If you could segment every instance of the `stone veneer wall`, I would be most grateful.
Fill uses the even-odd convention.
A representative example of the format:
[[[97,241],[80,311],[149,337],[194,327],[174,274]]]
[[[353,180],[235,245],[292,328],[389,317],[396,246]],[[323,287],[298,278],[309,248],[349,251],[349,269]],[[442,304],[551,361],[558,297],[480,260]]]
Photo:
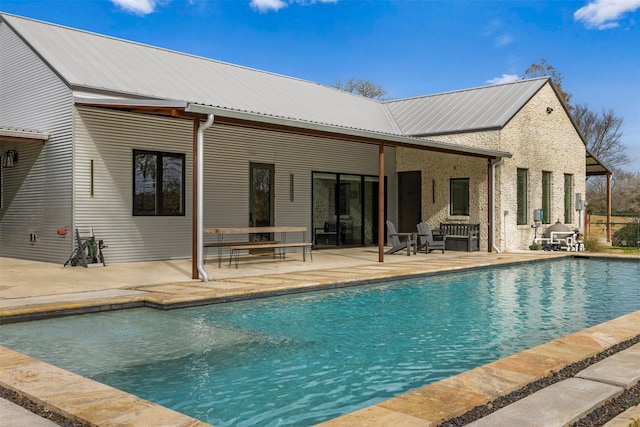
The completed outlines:
[[[564,174],[573,175],[572,205],[575,204],[575,193],[585,194],[586,153],[584,144],[550,85],[546,84],[511,120],[502,130],[437,136],[431,136],[427,139],[505,151],[513,154],[496,171],[496,205],[495,244],[502,250],[527,249],[534,238],[535,230],[531,227],[534,209],[542,208],[542,171],[551,172],[551,212],[550,225],[559,220],[564,223]],[[434,227],[443,221],[481,223],[481,250],[487,250],[488,189],[487,160],[478,158],[398,148],[396,162],[398,171],[422,171],[422,218]],[[449,178],[470,177],[470,217],[452,217],[448,215],[449,199]],[[518,168],[528,169],[528,224],[516,225],[516,174]],[[576,211],[574,205],[572,221],[568,225],[572,228],[582,227],[583,213]],[[432,198],[432,180],[435,181],[436,195],[434,204]],[[544,232],[546,225],[538,229],[538,235]],[[554,109],[551,113],[547,113],[547,107]]]
[[[487,228],[488,196],[487,159],[402,148],[398,148],[396,155],[396,163],[398,172],[407,171],[421,171],[422,205],[422,220],[437,228],[441,222],[481,223],[480,250],[487,250]],[[450,216],[449,205],[450,178],[469,178],[469,195],[470,199],[469,216]]]
[[[509,159],[498,169],[499,185],[498,221],[502,223],[504,210],[510,212],[504,217],[506,233],[506,243],[502,238],[499,244],[508,249],[526,249],[534,238],[535,231],[531,227],[534,209],[542,208],[542,171],[551,172],[551,216],[548,220],[552,226],[558,219],[564,223],[564,174],[573,175],[572,206],[572,220],[566,224],[572,228],[582,228],[581,213],[575,210],[575,194],[580,193],[584,199],[586,172],[586,147],[548,82],[501,131],[501,149],[512,153],[513,157]],[[516,178],[517,168],[528,169],[528,225],[516,225]],[[547,107],[554,109],[551,113],[547,113]],[[539,235],[546,226],[537,230]]]

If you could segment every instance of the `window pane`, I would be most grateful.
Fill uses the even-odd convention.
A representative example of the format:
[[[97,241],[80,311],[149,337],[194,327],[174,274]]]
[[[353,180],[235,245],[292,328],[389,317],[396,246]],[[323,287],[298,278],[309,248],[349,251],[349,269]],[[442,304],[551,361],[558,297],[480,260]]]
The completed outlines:
[[[183,214],[183,194],[182,190],[183,186],[183,161],[181,155],[171,155],[165,154],[162,158],[163,162],[162,175],[162,184],[163,188],[162,197],[162,214],[167,215]]]
[[[525,169],[518,169],[517,172],[517,224],[520,225],[527,224],[527,181],[528,171]]]
[[[550,224],[551,208],[551,172],[542,172],[542,196],[543,224]]]
[[[133,215],[184,215],[184,208],[185,204],[184,197],[185,188],[184,177],[184,168],[185,158],[183,154],[176,154],[133,150]]]
[[[469,216],[469,178],[450,179],[450,215],[462,215]]]
[[[157,155],[149,153],[134,153],[134,214],[139,215],[153,215],[156,211],[156,205],[157,159]]]
[[[573,193],[572,195],[573,184],[572,175],[565,174],[564,177],[564,223],[567,224],[572,222],[572,205]]]

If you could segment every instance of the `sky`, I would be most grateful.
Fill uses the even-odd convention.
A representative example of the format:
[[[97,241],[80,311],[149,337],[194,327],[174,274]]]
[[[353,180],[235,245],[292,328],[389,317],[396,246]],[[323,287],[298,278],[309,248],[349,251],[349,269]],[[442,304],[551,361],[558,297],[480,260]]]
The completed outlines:
[[[354,77],[372,81],[387,90],[386,98],[397,99],[495,84],[521,78],[530,65],[543,59],[562,75],[562,88],[572,95],[571,102],[585,104],[594,112],[612,111],[624,120],[621,141],[633,162],[621,167],[626,171],[640,173],[640,0],[529,1],[525,0],[208,0],[0,0],[0,11],[262,70],[329,85]]]

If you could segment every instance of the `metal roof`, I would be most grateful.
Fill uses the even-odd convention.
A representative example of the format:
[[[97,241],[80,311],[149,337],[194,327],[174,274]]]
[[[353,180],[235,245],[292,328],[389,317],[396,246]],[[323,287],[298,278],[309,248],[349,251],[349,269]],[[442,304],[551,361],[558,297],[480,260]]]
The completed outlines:
[[[586,175],[589,176],[606,175],[612,173],[610,169],[605,166],[597,157],[591,153],[591,151],[587,149],[586,152]]]
[[[236,110],[387,133],[395,133],[396,129],[383,104],[377,101],[311,82],[186,54],[11,15],[1,14],[0,18],[28,43],[73,90],[88,93],[104,93],[123,96],[183,101]]]
[[[10,141],[21,141],[25,140],[29,141],[46,142],[50,136],[50,132],[45,131],[17,128],[4,126],[0,126],[0,139]]]
[[[462,90],[406,99],[389,101],[385,102],[403,135],[425,136],[493,129],[500,129],[549,81],[548,77],[528,80],[521,80],[510,83]]]

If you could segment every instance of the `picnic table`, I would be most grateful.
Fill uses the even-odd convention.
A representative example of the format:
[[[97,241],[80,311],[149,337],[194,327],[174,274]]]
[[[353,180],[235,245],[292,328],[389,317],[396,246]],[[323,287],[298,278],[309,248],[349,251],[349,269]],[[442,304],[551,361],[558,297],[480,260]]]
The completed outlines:
[[[306,254],[307,250],[311,256],[312,243],[306,242],[306,237],[307,227],[293,226],[268,226],[266,227],[220,227],[204,228],[203,232],[206,234],[213,234],[217,235],[217,241],[202,244],[205,248],[214,247],[218,247],[218,261],[219,267],[221,266],[222,248],[227,247],[230,251],[229,267],[234,259],[237,268],[240,251],[255,250],[273,250],[274,257],[279,249],[281,258],[284,258],[286,248],[292,248],[299,247],[303,249],[303,260],[306,261]],[[279,234],[280,240],[270,240],[224,241],[224,236],[233,235],[266,234],[267,233]],[[296,232],[302,233],[302,242],[287,243],[287,233]]]

